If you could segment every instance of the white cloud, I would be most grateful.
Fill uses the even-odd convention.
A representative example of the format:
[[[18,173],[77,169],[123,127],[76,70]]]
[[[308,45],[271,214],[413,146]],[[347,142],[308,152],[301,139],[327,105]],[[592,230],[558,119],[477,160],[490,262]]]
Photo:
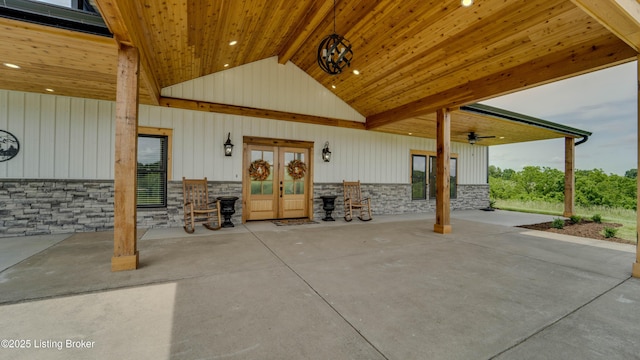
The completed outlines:
[[[626,170],[637,167],[637,64],[634,62],[526,90],[486,101],[486,104],[540,118],[594,133],[589,140],[576,148],[576,169],[590,169],[597,168],[609,173],[623,174]],[[547,166],[564,170],[564,143],[562,139],[490,147],[490,164],[503,168],[521,169],[523,165]]]

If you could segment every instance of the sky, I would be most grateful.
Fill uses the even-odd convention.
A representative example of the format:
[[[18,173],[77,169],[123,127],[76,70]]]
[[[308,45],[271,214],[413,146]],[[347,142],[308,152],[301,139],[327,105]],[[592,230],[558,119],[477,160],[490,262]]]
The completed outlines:
[[[587,142],[576,147],[576,161],[575,168],[583,170],[600,169],[609,174],[623,175],[627,170],[637,168],[637,66],[636,61],[621,65],[492,99],[481,103],[588,131],[593,133]],[[551,167],[564,171],[564,139],[558,139],[489,147],[489,163],[502,169],[509,168],[518,171],[525,166]]]

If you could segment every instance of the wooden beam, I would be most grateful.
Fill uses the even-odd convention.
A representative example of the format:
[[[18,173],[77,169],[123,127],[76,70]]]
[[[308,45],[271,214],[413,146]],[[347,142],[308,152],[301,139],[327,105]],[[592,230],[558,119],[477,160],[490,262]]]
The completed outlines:
[[[640,211],[637,211],[636,224],[636,237],[637,241],[636,248],[636,260],[632,266],[632,276],[640,279],[640,242],[637,240],[640,239]],[[638,135],[637,139],[638,147],[637,165],[637,169],[640,170],[640,59],[640,55],[638,55],[637,68],[637,91],[638,95],[637,98],[637,108],[639,112],[637,112]],[[640,176],[637,176],[637,189],[640,189]],[[640,191],[637,191],[637,204],[640,204]]]
[[[636,0],[571,0],[576,6],[580,8],[588,14],[595,20],[625,42],[637,52],[640,52],[640,3]]]
[[[139,255],[137,250],[136,209],[137,196],[136,192],[137,186],[137,143],[139,92],[138,86],[139,74],[139,53],[136,47],[122,45],[118,54],[118,73],[116,101],[115,161],[114,174],[114,188],[115,192],[114,205],[114,253],[112,259],[112,271],[131,270],[137,269],[139,261]]]
[[[139,17],[133,1],[103,0],[95,0],[98,9],[110,31],[114,34],[116,42],[131,46],[135,46],[139,49],[142,79],[145,88],[149,94],[151,105],[157,105],[160,97],[160,85],[154,75],[149,60],[151,55],[150,48],[146,41],[145,31],[142,27],[143,22],[139,21]]]
[[[311,124],[332,126],[364,130],[366,125],[361,122],[331,118],[304,114],[293,113],[274,110],[256,108],[201,101],[164,97],[160,97],[160,106],[190,110],[201,111],[242,116],[279,120]]]
[[[331,1],[320,0],[316,0],[311,5],[307,14],[301,23],[299,28],[294,33],[294,37],[289,39],[289,40],[280,52],[278,56],[278,61],[280,64],[284,64],[292,58],[298,51],[302,47],[304,43],[322,22],[332,10],[334,5]]]
[[[437,145],[436,164],[436,221],[434,225],[434,232],[444,234],[451,233],[450,216],[450,118],[451,118],[449,109],[437,109],[436,141]]]
[[[450,88],[387,111],[367,117],[366,126],[368,130],[406,119],[433,113],[438,109],[466,105],[480,101],[575,76],[635,60],[638,53],[620,41],[606,46],[593,46],[589,43],[576,45],[571,51],[551,54],[494,74]],[[572,68],[571,72],[567,71],[568,67]]]
[[[571,137],[565,137],[565,168],[564,191],[564,210],[563,217],[569,217],[575,215],[574,205],[575,191],[575,139]]]

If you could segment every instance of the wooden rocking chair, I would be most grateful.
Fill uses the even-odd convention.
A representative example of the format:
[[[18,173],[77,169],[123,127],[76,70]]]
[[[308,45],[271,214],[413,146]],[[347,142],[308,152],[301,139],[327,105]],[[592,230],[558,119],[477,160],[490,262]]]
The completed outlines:
[[[221,228],[221,224],[220,201],[209,202],[208,187],[207,178],[201,179],[187,179],[183,177],[184,218],[184,230],[188,233],[194,233],[196,223],[202,223],[205,228],[212,230],[217,230]]]
[[[343,181],[344,192],[345,220],[349,223],[353,218],[353,211],[357,209],[359,212],[358,218],[363,221],[368,221],[372,220],[371,207],[369,198],[362,198],[361,192],[360,181],[352,182]],[[368,218],[364,216],[368,214]]]

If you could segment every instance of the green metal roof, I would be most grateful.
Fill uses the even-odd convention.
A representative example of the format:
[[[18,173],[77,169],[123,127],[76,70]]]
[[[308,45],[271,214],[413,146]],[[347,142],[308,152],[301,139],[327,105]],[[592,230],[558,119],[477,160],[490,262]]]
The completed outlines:
[[[507,120],[547,129],[571,136],[584,138],[584,142],[592,133],[587,131],[533,117],[486,105],[477,103],[469,105],[463,106],[459,109],[463,111],[494,117],[501,120]]]

